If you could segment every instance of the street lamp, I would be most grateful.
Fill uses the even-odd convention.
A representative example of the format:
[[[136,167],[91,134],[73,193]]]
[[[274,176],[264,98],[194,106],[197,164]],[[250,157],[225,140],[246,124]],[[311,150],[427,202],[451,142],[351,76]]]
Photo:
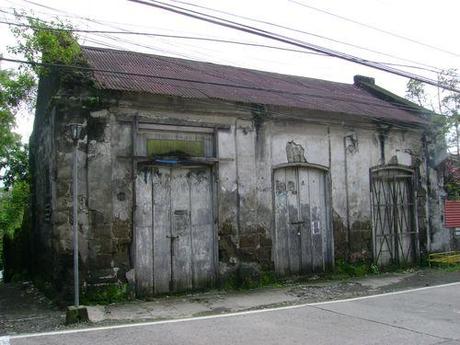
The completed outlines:
[[[73,225],[72,224],[73,232],[73,260],[74,282],[74,303],[75,307],[79,308],[79,260],[78,237],[78,159],[77,155],[78,149],[78,141],[80,137],[82,126],[82,124],[76,123],[70,123],[68,126],[70,133],[71,138],[74,144],[73,159],[72,186],[72,203]]]

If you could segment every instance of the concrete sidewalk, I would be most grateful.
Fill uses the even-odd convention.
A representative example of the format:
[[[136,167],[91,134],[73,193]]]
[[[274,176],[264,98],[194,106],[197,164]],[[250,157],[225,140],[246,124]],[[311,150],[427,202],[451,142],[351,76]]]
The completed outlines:
[[[357,297],[399,290],[460,281],[460,272],[445,272],[437,270],[419,270],[421,271],[385,274],[344,281],[327,281],[311,280],[304,283],[293,283],[281,288],[270,287],[244,291],[231,292],[219,291],[212,291],[204,293],[192,293],[181,296],[168,296],[154,299],[150,301],[135,301],[104,306],[89,306],[89,312],[90,320],[99,324],[108,324],[122,322],[134,322],[194,317],[207,315],[237,312],[250,310],[324,301]]]
[[[291,283],[278,288],[272,287],[241,291],[221,291],[215,290],[202,293],[192,293],[179,296],[165,296],[148,301],[139,300],[102,306],[88,306],[90,319],[92,323],[69,326],[64,326],[65,312],[48,303],[30,284],[10,284],[0,285],[0,335],[9,335],[25,333],[49,331],[77,327],[100,326],[124,323],[149,321],[184,318],[268,308],[291,305],[357,297],[407,289],[456,282],[460,281],[460,271],[454,272],[449,272],[433,269],[384,274],[345,281],[325,281],[317,279],[311,279],[302,283]]]

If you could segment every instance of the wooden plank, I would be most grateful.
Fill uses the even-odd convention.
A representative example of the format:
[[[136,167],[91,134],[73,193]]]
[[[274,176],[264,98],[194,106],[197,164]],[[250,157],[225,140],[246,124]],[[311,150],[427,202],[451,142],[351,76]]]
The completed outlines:
[[[312,271],[312,243],[310,210],[309,189],[309,168],[300,168],[299,166],[298,170],[299,182],[300,219],[305,223],[298,227],[301,233],[300,239],[301,243],[301,256],[302,260],[301,265],[301,269],[302,273],[308,273]]]
[[[186,168],[175,168],[171,170],[171,209],[172,229],[171,234],[173,251],[172,252],[172,278],[174,291],[183,291],[192,288],[192,265],[191,260],[192,254],[192,247],[190,221],[190,186],[187,176],[190,170]]]
[[[210,128],[214,129],[215,128],[221,130],[228,130],[231,128],[231,124],[216,123],[212,123],[199,121],[187,120],[182,116],[176,119],[170,117],[168,114],[164,119],[159,118],[155,119],[150,118],[141,116],[136,116],[139,120],[140,124],[146,125],[147,124],[157,124],[175,126],[187,126],[199,128]],[[127,122],[131,123],[133,121],[124,117],[122,118],[117,118],[117,122]]]
[[[309,181],[310,191],[309,195],[310,203],[311,230],[312,232],[312,263],[313,271],[319,272],[324,270],[323,260],[322,239],[322,235],[324,223],[323,224],[321,214],[325,212],[320,199],[324,198],[324,193],[320,189],[320,180],[322,176],[318,170],[314,169],[309,171]]]
[[[202,168],[190,169],[189,178],[189,183],[191,189],[189,203],[190,203],[192,248],[192,258],[193,288],[205,287],[213,284],[215,276],[214,253],[215,246],[214,241],[213,213],[212,206],[211,170],[204,167]]]
[[[291,274],[299,274],[301,271],[301,252],[299,222],[299,200],[298,183],[297,168],[286,168],[287,203],[287,212],[288,214],[286,228],[287,231],[285,235],[288,240],[288,246],[289,268]]]
[[[154,263],[154,289],[155,293],[162,293],[169,292],[171,276],[171,242],[169,238],[171,230],[171,224],[170,220],[171,204],[170,196],[171,192],[170,182],[171,176],[170,168],[153,168],[152,180],[153,190],[152,194],[153,202],[153,239],[154,247],[153,251]]]
[[[275,223],[275,256],[275,270],[277,274],[282,276],[287,274],[289,271],[288,248],[286,235],[288,230],[287,224],[288,222],[287,201],[286,178],[285,169],[278,169],[274,171],[274,201]]]
[[[325,270],[327,266],[328,261],[327,260],[330,255],[328,251],[330,247],[328,244],[332,239],[332,235],[329,231],[328,210],[326,188],[326,175],[322,172],[318,172],[319,185],[320,209],[320,222],[321,226],[322,248],[322,258],[323,270]]]
[[[198,133],[214,133],[214,128],[202,127],[183,126],[173,125],[166,125],[150,123],[141,122],[140,124],[139,122],[139,130],[147,130],[170,131],[179,132]]]
[[[151,171],[141,171],[137,173],[136,184],[137,205],[135,213],[135,264],[136,286],[136,293],[140,296],[151,296],[153,293],[153,269],[152,246],[152,215],[151,210],[152,208]]]

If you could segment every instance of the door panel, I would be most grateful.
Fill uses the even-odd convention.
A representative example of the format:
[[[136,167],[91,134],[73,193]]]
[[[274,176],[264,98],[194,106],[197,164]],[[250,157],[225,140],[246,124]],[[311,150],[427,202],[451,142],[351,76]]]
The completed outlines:
[[[311,221],[310,189],[309,180],[309,171],[306,169],[298,169],[299,179],[299,190],[300,212],[300,218],[304,223],[299,226],[299,229],[301,233],[301,237],[302,263],[302,272],[307,273],[312,271],[312,250],[311,252],[312,244]]]
[[[323,243],[322,236],[324,232],[323,227],[325,223],[325,220],[323,216],[325,213],[324,201],[325,197],[324,193],[321,189],[321,184],[320,180],[324,177],[318,170],[311,170],[309,173],[310,197],[311,219],[312,249],[312,265],[314,271],[323,271]]]
[[[288,217],[287,228],[288,247],[289,269],[291,273],[296,274],[301,271],[301,256],[302,254],[300,246],[300,228],[299,209],[298,182],[297,169],[291,168],[286,170],[287,200]]]
[[[275,195],[274,200],[275,222],[275,254],[276,270],[279,275],[287,275],[289,272],[289,261],[286,254],[288,251],[288,236],[285,235],[288,233],[288,216],[287,201],[286,178],[286,174],[285,169],[279,169],[274,172]]]
[[[161,168],[153,168],[152,181],[152,191],[151,198],[153,198],[153,223],[150,232],[154,229],[153,233],[153,252],[149,255],[153,255],[154,287],[155,293],[164,293],[170,291],[171,271],[171,242],[170,237],[171,220],[170,215],[171,195],[170,191],[171,177],[171,172],[169,168]]]
[[[176,168],[171,170],[171,218],[173,223],[171,229],[170,237],[172,249],[172,280],[173,286],[172,290],[177,291],[192,289],[192,277],[191,262],[192,258],[190,224],[190,188],[187,176],[189,169],[181,168]],[[154,226],[155,231],[158,228]]]
[[[209,168],[167,167],[154,167],[151,172],[145,172],[139,173],[137,192],[137,200],[147,200],[136,209],[136,214],[143,214],[142,222],[136,222],[136,252],[142,260],[136,260],[137,280],[144,282],[142,286],[150,286],[151,291],[156,294],[174,291],[181,291],[205,286],[211,284],[215,281],[215,272],[216,266],[214,262],[215,252],[213,207],[212,202],[212,183],[211,172]],[[146,274],[141,272],[151,272],[153,276],[149,283]],[[151,176],[151,182],[143,178],[143,176]],[[146,215],[150,214],[150,222],[146,221]]]
[[[212,202],[212,192],[211,188],[212,182],[211,175],[209,169],[198,169],[190,171],[189,176],[191,199],[191,206],[192,232],[193,236],[192,241],[192,259],[193,285],[197,287],[201,286],[205,286],[213,283],[215,279],[215,263],[213,258],[214,250],[213,252],[214,242],[213,232],[214,216],[210,209]]]
[[[136,275],[136,289],[140,295],[151,295],[151,289],[153,282],[153,268],[152,245],[152,197],[152,185],[150,173],[142,173],[138,175],[136,183],[136,195],[142,196],[137,199],[137,204],[135,216],[136,232],[134,244],[136,249],[135,271]]]
[[[332,232],[328,221],[326,197],[326,182],[325,173],[319,169],[304,167],[288,167],[275,170],[274,175],[275,188],[274,193],[275,221],[275,268],[278,274],[298,274],[324,270],[326,262],[332,261],[333,253],[329,253],[332,249]]]

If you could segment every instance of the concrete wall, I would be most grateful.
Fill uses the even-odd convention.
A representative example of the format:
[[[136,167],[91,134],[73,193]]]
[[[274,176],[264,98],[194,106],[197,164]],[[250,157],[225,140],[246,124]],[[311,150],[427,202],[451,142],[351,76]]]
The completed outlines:
[[[38,145],[35,149],[36,169],[41,172],[53,166],[55,170],[50,188],[39,172],[35,176],[37,211],[46,204],[44,195],[51,195],[53,217],[49,226],[37,220],[36,225],[49,247],[56,247],[56,255],[62,257],[71,254],[71,195],[70,191],[72,142],[65,138],[65,124],[75,120],[85,125],[78,147],[80,174],[79,208],[80,252],[83,281],[89,284],[124,281],[126,272],[134,267],[133,224],[133,178],[136,174],[132,158],[135,118],[144,122],[215,127],[225,127],[217,131],[217,175],[218,239],[220,270],[223,275],[241,262],[255,262],[265,269],[273,269],[273,214],[272,169],[302,154],[306,162],[323,166],[330,170],[333,224],[336,257],[345,257],[349,241],[352,259],[371,258],[371,237],[369,168],[381,164],[396,163],[416,167],[418,175],[420,229],[426,233],[426,227],[431,226],[431,248],[448,248],[449,240],[437,219],[439,213],[436,202],[426,212],[427,182],[421,130],[393,127],[386,129],[383,162],[379,136],[381,124],[362,118],[357,119],[330,114],[319,114],[290,109],[267,108],[262,114],[250,107],[221,102],[197,102],[163,97],[126,95],[107,108],[97,111],[70,110],[63,105],[57,111],[58,117],[50,116],[51,122],[35,132]],[[439,200],[439,187],[436,172],[430,168],[432,198]],[[426,213],[433,217],[427,226]],[[61,263],[69,269],[68,263]]]

